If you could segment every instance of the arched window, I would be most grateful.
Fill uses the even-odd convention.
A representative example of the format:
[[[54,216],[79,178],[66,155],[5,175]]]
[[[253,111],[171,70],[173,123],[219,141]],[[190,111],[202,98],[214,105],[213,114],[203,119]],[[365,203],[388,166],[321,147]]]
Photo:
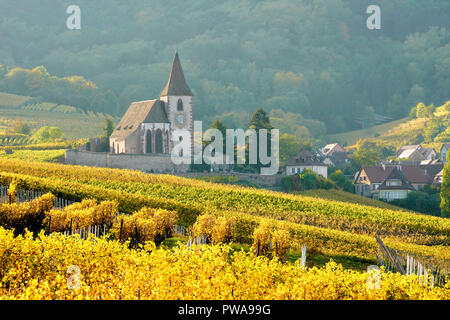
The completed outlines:
[[[152,153],[152,134],[150,130],[148,130],[146,134],[146,153]]]
[[[156,132],[155,137],[155,153],[163,153],[163,137],[162,132],[159,128]]]
[[[183,103],[181,99],[179,99],[177,105],[177,111],[183,111]]]

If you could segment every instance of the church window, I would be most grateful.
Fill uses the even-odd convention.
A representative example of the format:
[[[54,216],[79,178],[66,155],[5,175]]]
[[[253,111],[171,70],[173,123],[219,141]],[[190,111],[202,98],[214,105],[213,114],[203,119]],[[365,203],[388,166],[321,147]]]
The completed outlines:
[[[155,137],[155,153],[163,153],[163,141],[162,132],[159,128],[156,132]]]
[[[152,134],[150,130],[148,130],[146,136],[146,153],[152,153]]]
[[[181,99],[179,99],[177,105],[177,111],[183,111],[183,103]]]

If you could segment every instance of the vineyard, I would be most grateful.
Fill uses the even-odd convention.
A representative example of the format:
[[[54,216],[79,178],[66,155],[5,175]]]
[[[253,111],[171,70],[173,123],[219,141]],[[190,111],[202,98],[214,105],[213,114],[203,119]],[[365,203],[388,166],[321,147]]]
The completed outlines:
[[[8,194],[14,195],[16,189],[51,193],[18,205],[11,199],[0,207],[0,226],[2,241],[9,242],[22,241],[16,260],[26,259],[27,249],[42,253],[34,258],[36,263],[52,258],[52,266],[37,270],[34,263],[4,267],[6,249],[0,249],[0,275],[4,280],[0,293],[6,298],[40,298],[135,299],[199,298],[270,299],[414,299],[431,298],[448,299],[448,288],[438,287],[431,288],[417,282],[417,276],[383,273],[383,283],[391,287],[372,292],[365,287],[368,274],[345,269],[332,262],[321,268],[302,267],[288,258],[307,247],[309,256],[324,255],[350,261],[365,261],[365,265],[377,263],[378,244],[373,235],[381,235],[386,245],[410,256],[447,268],[450,255],[449,246],[450,220],[402,211],[256,189],[217,184],[165,175],[149,175],[136,171],[73,166],[5,159],[0,159],[0,184],[9,188]],[[180,244],[170,249],[163,245],[174,233],[176,225],[186,227],[186,236],[203,237],[207,245],[198,250]],[[83,271],[81,290],[67,290],[63,270],[69,264],[79,266]],[[93,225],[102,237],[86,241],[70,235],[75,230],[85,230]],[[239,289],[246,277],[262,277],[255,288],[247,290]],[[52,209],[53,196],[77,202],[60,209]],[[339,279],[328,291],[316,290],[318,286],[307,286],[312,281],[319,286],[334,278]],[[231,293],[218,289],[216,284],[227,280]],[[230,247],[230,242],[249,248],[243,251]],[[204,276],[191,273],[201,264],[200,273],[209,270]],[[122,278],[120,282],[109,283],[117,274]],[[157,277],[159,263],[166,267]],[[73,256],[80,250],[87,253],[82,257]],[[54,252],[73,246],[66,253]],[[274,280],[274,274],[282,275],[278,282]],[[25,228],[33,232],[35,238],[25,232]],[[109,269],[103,269],[103,265],[115,265]],[[186,277],[190,282],[179,285]],[[192,290],[192,286],[208,290]],[[108,279],[108,288],[101,284]],[[220,266],[220,272],[210,273]]]
[[[122,244],[117,241],[109,241],[103,238],[84,241],[76,237],[67,237],[57,234],[48,237],[41,234],[35,240],[31,233],[15,238],[12,232],[0,228],[0,262],[0,275],[5,285],[0,288],[0,298],[5,299],[190,299],[393,299],[448,299],[449,288],[431,287],[419,284],[416,276],[403,276],[399,274],[381,273],[380,288],[375,290],[368,285],[370,274],[347,270],[332,262],[321,268],[303,268],[296,265],[285,264],[262,257],[256,257],[250,253],[232,251],[229,245],[204,246],[190,250],[183,245],[171,250],[164,248],[155,248],[154,244],[148,243],[140,250],[130,249],[126,243]],[[73,265],[73,275],[79,277],[79,282],[74,278],[74,289],[67,286],[67,269]]]
[[[210,213],[216,216],[235,216],[238,221],[236,225],[235,237],[239,242],[250,243],[254,228],[262,221],[270,221],[278,225],[288,225],[292,236],[292,243],[295,248],[306,242],[315,251],[328,254],[340,254],[368,259],[373,259],[377,247],[373,235],[380,234],[386,238],[390,246],[403,250],[407,249],[413,253],[433,257],[440,260],[448,260],[450,253],[448,248],[450,228],[450,220],[442,218],[333,201],[234,186],[217,185],[202,181],[159,175],[149,175],[134,171],[34,163],[1,159],[0,163],[2,170],[0,180],[4,186],[15,177],[21,188],[48,191],[68,199],[78,201],[85,198],[94,198],[100,201],[106,200],[117,201],[121,212],[132,213],[146,207],[178,211],[178,224],[189,226],[193,224],[201,213]]]
[[[136,171],[36,163],[32,163],[2,159],[0,165],[4,172],[13,173],[34,177],[44,177],[63,180],[67,182],[79,184],[88,187],[131,194],[137,197],[157,198],[164,202],[171,201],[202,212],[230,212],[235,211],[255,216],[291,222],[297,224],[307,225],[371,236],[378,234],[403,240],[406,236],[409,242],[428,245],[449,245],[450,221],[446,219],[401,211],[377,208],[361,205],[320,199],[298,195],[291,195],[277,192],[232,186],[221,185],[166,175],[149,175]],[[28,179],[24,177],[24,184]]]
[[[17,159],[30,161],[45,162],[61,162],[64,158],[65,153],[66,149],[56,149],[38,150],[28,149],[20,150],[22,149],[17,149],[10,153],[5,150],[0,150],[0,158],[13,159]]]

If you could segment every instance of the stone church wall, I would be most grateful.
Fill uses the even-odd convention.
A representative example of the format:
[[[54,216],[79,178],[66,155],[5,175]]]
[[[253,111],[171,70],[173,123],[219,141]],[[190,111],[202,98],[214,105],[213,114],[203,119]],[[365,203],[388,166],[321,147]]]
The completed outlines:
[[[120,154],[100,153],[81,151],[74,149],[70,150],[67,150],[65,156],[65,164],[90,166],[126,169],[136,169],[144,172],[167,173],[179,173],[188,172],[189,168],[189,165],[174,165],[169,155],[124,154]]]

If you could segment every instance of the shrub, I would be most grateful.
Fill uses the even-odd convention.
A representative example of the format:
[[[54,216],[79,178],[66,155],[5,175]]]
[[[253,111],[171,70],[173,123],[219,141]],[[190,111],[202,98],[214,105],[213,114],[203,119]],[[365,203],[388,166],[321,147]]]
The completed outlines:
[[[130,244],[135,246],[139,243],[144,243],[147,241],[153,241],[158,246],[165,238],[170,236],[178,217],[176,212],[160,209],[143,208],[132,215],[122,215],[118,217],[117,222],[113,224],[112,231],[116,238],[122,241],[131,240]]]
[[[39,232],[43,226],[43,221],[46,215],[46,213],[52,209],[55,197],[51,194],[47,194],[29,202],[19,204],[15,203],[9,204],[0,204],[0,226],[10,229],[14,229],[15,235],[23,234],[26,229],[35,233]]]

